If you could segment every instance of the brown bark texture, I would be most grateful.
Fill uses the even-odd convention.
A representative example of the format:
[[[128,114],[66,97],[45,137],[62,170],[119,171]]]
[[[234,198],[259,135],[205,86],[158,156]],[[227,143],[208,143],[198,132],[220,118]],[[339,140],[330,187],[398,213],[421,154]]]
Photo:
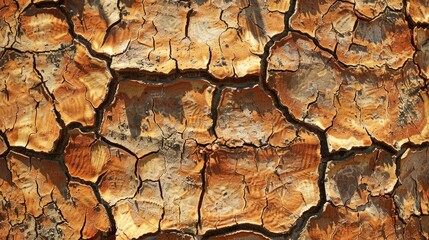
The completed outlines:
[[[0,239],[236,239],[429,239],[429,2],[425,0],[33,0],[0,0]]]

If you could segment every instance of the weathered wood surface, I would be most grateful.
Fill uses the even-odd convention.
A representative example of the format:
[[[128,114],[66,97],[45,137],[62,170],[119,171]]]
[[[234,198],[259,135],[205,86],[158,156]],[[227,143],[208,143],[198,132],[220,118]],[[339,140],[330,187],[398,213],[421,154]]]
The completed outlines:
[[[429,66],[429,3],[423,0],[210,0],[120,0],[116,1],[70,0],[2,0],[0,4],[0,239],[322,239],[429,239],[429,99],[428,88]]]

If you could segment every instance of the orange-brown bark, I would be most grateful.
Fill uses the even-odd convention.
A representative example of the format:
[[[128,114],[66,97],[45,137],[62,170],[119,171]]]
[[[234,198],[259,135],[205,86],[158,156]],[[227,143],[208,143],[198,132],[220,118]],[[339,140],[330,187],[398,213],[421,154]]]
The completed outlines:
[[[0,4],[0,239],[350,239],[429,239],[429,185],[428,181],[429,103],[428,87],[429,65],[429,4],[422,0],[210,0],[120,0],[116,1],[70,0],[2,0]]]

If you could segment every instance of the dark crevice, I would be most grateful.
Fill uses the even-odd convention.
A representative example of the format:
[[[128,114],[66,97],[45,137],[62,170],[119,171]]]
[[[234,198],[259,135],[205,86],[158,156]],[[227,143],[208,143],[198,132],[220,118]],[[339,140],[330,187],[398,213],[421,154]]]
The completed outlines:
[[[172,229],[170,230],[158,231],[154,233],[152,233],[144,234],[144,235],[137,238],[137,240],[157,240],[160,234],[170,234],[168,233],[176,234],[180,236],[190,236],[188,237],[194,236],[191,234],[176,230]],[[188,239],[186,238],[176,238],[179,239]],[[174,239],[176,239],[175,237]]]
[[[397,151],[400,153],[406,150],[406,149],[413,148],[413,149],[416,148],[429,148],[429,141],[428,141],[418,144],[413,143],[409,141],[406,143],[405,143],[401,146],[401,150]]]
[[[186,18],[185,33],[185,38],[189,38],[189,34],[188,33],[189,29],[190,19],[193,14],[193,9],[191,8],[187,13]]]
[[[57,1],[45,1],[34,3],[36,2],[32,2],[27,8],[31,7],[32,3],[36,8],[58,8],[56,9],[60,8],[60,6],[64,4],[64,0],[59,0]]]
[[[247,75],[243,77],[229,77],[222,79],[218,79],[214,77],[206,70],[191,70],[175,71],[169,74],[146,72],[148,71],[142,71],[138,69],[124,69],[119,71],[115,71],[118,77],[119,81],[134,80],[144,82],[150,84],[167,84],[171,83],[180,79],[195,80],[204,79],[208,81],[212,84],[218,86],[229,86],[233,87],[242,88],[253,86],[259,82],[259,75]]]
[[[63,154],[64,153],[49,153],[31,150],[24,147],[18,146],[10,146],[9,149],[9,151],[11,151],[25,155],[31,157],[33,157],[49,161],[58,161],[58,159],[60,159]],[[68,140],[68,135],[65,137],[64,138]]]
[[[95,135],[104,142],[109,145],[120,149],[126,152],[131,155],[137,159],[139,159],[139,158],[134,152],[122,145],[111,141],[106,138],[97,132],[95,132]],[[151,154],[154,152],[151,152],[146,155]],[[144,157],[143,155],[142,158]]]
[[[202,183],[201,188],[201,192],[198,203],[198,220],[196,228],[198,235],[198,233],[202,227],[202,221],[201,210],[202,204],[206,190],[206,172],[207,166],[209,163],[209,158],[208,153],[204,153],[204,163],[203,167],[200,172],[201,176]]]
[[[103,118],[103,113],[105,109],[113,103],[118,86],[119,83],[117,79],[117,75],[114,72],[110,71],[112,75],[112,78],[108,86],[108,90],[105,97],[103,102],[95,109],[96,115],[95,113],[94,128],[97,131],[99,131],[101,127]]]
[[[158,225],[158,232],[162,231],[161,230],[161,223],[163,220],[165,216],[165,207],[164,204],[162,208],[162,212]],[[164,198],[163,190],[162,189],[162,185],[160,179],[157,180],[157,181],[160,193],[160,196],[163,202],[165,203]]]
[[[222,236],[239,231],[241,231],[245,230],[254,232],[259,233],[265,236],[270,238],[274,238],[285,239],[285,235],[282,233],[274,233],[270,231],[259,225],[252,224],[248,223],[244,223],[242,224],[238,224],[231,226],[210,230],[207,231],[201,238],[201,240],[206,240],[212,237]]]
[[[354,155],[359,154],[363,154],[371,152],[375,149],[382,149],[389,153],[393,155],[397,155],[400,151],[399,151],[384,143],[377,141],[374,138],[372,145],[364,147],[352,147],[351,149],[347,150],[340,150],[327,153],[329,154],[324,155],[324,159],[321,161],[341,161],[349,158]]]
[[[216,131],[217,122],[218,118],[218,108],[220,104],[221,99],[221,95],[222,89],[217,87],[214,91],[212,96],[211,109],[211,116],[213,123],[209,130],[210,135],[215,136],[217,140],[218,139]]]
[[[0,142],[2,138],[2,140],[3,140],[5,144],[7,149],[6,150],[4,153],[0,154],[0,158],[3,157],[7,156],[7,154],[8,154],[10,150],[10,146],[6,133],[2,131],[0,131]]]

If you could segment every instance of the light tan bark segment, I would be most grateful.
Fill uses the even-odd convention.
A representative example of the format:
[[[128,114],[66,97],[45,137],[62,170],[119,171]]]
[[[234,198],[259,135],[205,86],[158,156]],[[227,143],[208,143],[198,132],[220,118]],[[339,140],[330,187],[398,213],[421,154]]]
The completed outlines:
[[[139,160],[137,167],[138,176],[142,183],[137,193],[131,198],[119,201],[113,208],[113,212],[117,225],[120,230],[119,236],[124,238],[128,237],[131,238],[140,236],[147,233],[153,233],[159,230],[177,230],[195,234],[197,230],[198,218],[198,207],[202,189],[202,178],[201,171],[204,165],[203,149],[197,146],[193,140],[181,141],[180,136],[176,135],[169,139],[166,139],[163,146],[158,153],[151,154]]]
[[[286,120],[280,111],[274,108],[272,100],[259,86],[242,90],[230,88],[226,88],[222,91],[222,95],[218,109],[218,115],[217,124],[215,130],[219,141],[224,142],[228,146],[232,147],[237,146],[243,146],[243,144],[250,144],[258,147],[263,146],[268,144],[277,147],[283,147],[288,145],[297,137],[295,127]]]
[[[429,3],[423,0],[407,0],[406,3],[406,9],[413,22],[420,23],[428,23],[429,21],[429,15],[428,17],[429,9]]]
[[[147,233],[153,233],[157,231],[159,227],[159,222],[163,213],[162,199],[158,183],[154,182],[147,182],[142,184],[140,189],[136,196],[132,199],[127,199],[119,201],[113,208],[112,210],[118,230],[116,234],[119,239],[129,239],[136,238]]]
[[[56,120],[53,103],[37,72],[33,67],[34,63],[34,56],[27,53],[21,53],[14,51],[7,51],[1,60],[2,67],[0,70],[0,84],[1,90],[0,107],[0,130],[5,133],[11,146],[25,147],[29,149],[37,151],[50,152],[54,150],[56,142],[60,136],[60,127]]]
[[[207,166],[206,175],[207,188],[204,194],[202,205],[202,232],[235,224],[246,223],[261,225],[272,232],[284,232],[291,228],[299,215],[318,203],[319,193],[317,182],[320,157],[319,153],[318,140],[314,135],[300,129],[287,122],[278,110],[273,107],[273,102],[258,86],[243,90],[225,89],[222,93],[222,99],[219,107],[216,131],[221,144],[226,139],[226,146],[213,145]],[[248,123],[241,119],[249,119]],[[248,143],[252,146],[242,146]],[[279,143],[276,139],[283,139]]]
[[[280,102],[289,108],[291,113],[297,118],[316,126],[326,131],[328,146],[331,151],[346,150],[356,147],[370,146],[373,138],[398,149],[407,142],[421,143],[427,141],[428,137],[427,125],[428,103],[426,90],[421,90],[425,80],[419,76],[419,67],[409,60],[400,68],[395,71],[387,67],[372,69],[361,67],[345,68],[326,52],[317,48],[309,38],[299,34],[291,34],[274,44],[269,60],[269,67],[268,84],[279,96]]]
[[[331,0],[327,1],[311,0],[312,1],[297,0],[297,10],[292,16],[290,24],[292,29],[308,34],[318,40],[321,47],[325,48],[337,55],[339,61],[350,66],[362,65],[371,68],[380,67],[386,65],[395,69],[401,67],[408,58],[412,58],[414,49],[411,42],[411,35],[404,14],[394,10],[400,9],[402,4],[397,1],[373,1],[374,4],[380,6],[382,9],[371,9],[371,13],[367,12],[362,2],[368,7],[365,1],[358,1],[354,4],[349,2]],[[362,15],[370,19],[361,19]]]
[[[90,126],[94,125],[95,111],[105,99],[111,79],[111,75],[108,70],[105,62],[91,56],[86,48],[77,41],[73,45],[63,50],[53,52],[37,54],[36,59],[36,66],[41,75],[49,92],[55,97],[55,103],[63,121],[67,124],[75,122],[82,124],[84,126]]]
[[[95,138],[94,134],[84,134],[75,129],[70,134],[71,138],[65,152],[65,163],[71,175],[78,178],[95,183],[98,182],[100,193],[104,200],[113,205],[120,200],[126,198],[130,198],[134,196],[139,185],[139,180],[135,173],[136,158],[128,153],[120,149],[112,147],[101,141]]]
[[[204,80],[199,80],[189,81],[181,80],[171,84],[162,85],[158,84],[154,85],[141,83],[134,81],[120,82],[114,102],[110,107],[105,110],[101,133],[109,140],[113,142],[118,143],[128,148],[140,157],[151,152],[157,152],[160,148],[162,139],[167,138],[175,133],[182,133],[185,139],[192,138],[201,144],[209,143],[215,139],[208,131],[212,125],[212,121],[210,115],[211,104],[214,87]]]
[[[2,236],[10,235],[18,238],[22,237],[26,239],[34,237],[38,234],[44,235],[44,231],[54,235],[52,237],[69,239],[78,237],[89,238],[94,237],[101,233],[110,231],[111,226],[105,207],[99,203],[91,187],[87,185],[72,181],[68,182],[66,176],[58,162],[34,158],[30,158],[14,152],[10,152],[6,158],[1,158],[1,171],[2,176],[0,188],[2,193],[2,198],[1,200],[4,212],[4,218],[2,218],[1,231]],[[51,224],[42,228],[30,228],[31,225],[47,224],[45,218],[50,218]],[[27,230],[23,232],[18,230],[22,228]]]
[[[400,230],[402,223],[394,213],[395,207],[392,200],[388,198],[378,197],[371,197],[368,203],[361,209],[356,212],[344,207],[335,207],[329,203],[325,204],[323,211],[319,216],[311,218],[308,223],[305,230],[301,235],[300,239],[368,239],[372,238],[379,239],[403,239],[404,235]]]
[[[106,39],[110,28],[116,24],[117,24],[120,19],[120,10],[117,5],[116,1],[96,1],[88,0],[84,1],[74,0],[67,0],[64,5],[71,16],[71,19],[74,25],[74,32],[80,35],[89,41],[93,50],[104,52]]]
[[[260,70],[260,58],[256,55],[264,52],[263,48],[270,38],[284,29],[283,20],[283,13],[289,5],[289,1],[206,1],[181,2],[159,1],[131,2],[120,1],[120,6],[123,7],[124,15],[123,19],[111,28],[106,38],[104,50],[110,54],[120,54],[113,57],[112,69],[119,70],[136,69],[149,72],[155,72],[168,74],[176,70],[202,70],[206,69],[215,77],[221,79],[233,77],[241,77],[251,74],[257,74]]]
[[[402,156],[400,161],[401,167],[399,178],[402,184],[395,191],[394,198],[399,210],[399,216],[404,219],[409,219],[413,215],[427,215],[429,211],[429,188],[427,180],[427,175],[426,173],[428,157],[427,148],[421,149],[410,149]]]
[[[429,46],[427,45],[427,41],[429,38],[429,32],[426,28],[416,27],[415,26],[413,33],[414,37],[414,41],[416,45],[416,53],[414,56],[414,60],[418,66],[419,66],[422,73],[425,78],[429,77]]]
[[[391,193],[396,183],[397,183],[395,158],[390,154],[382,150],[375,150],[369,153],[356,155],[348,159],[338,162],[332,161],[328,163],[327,170],[325,177],[325,186],[327,193],[327,199],[331,201],[334,205],[340,205],[355,209],[365,205],[369,200],[369,196],[382,196]]]
[[[61,49],[71,44],[72,38],[69,33],[66,19],[59,9],[51,8],[40,9],[30,5],[20,16],[20,31],[17,33],[15,41],[12,46],[22,51],[52,51]]]

